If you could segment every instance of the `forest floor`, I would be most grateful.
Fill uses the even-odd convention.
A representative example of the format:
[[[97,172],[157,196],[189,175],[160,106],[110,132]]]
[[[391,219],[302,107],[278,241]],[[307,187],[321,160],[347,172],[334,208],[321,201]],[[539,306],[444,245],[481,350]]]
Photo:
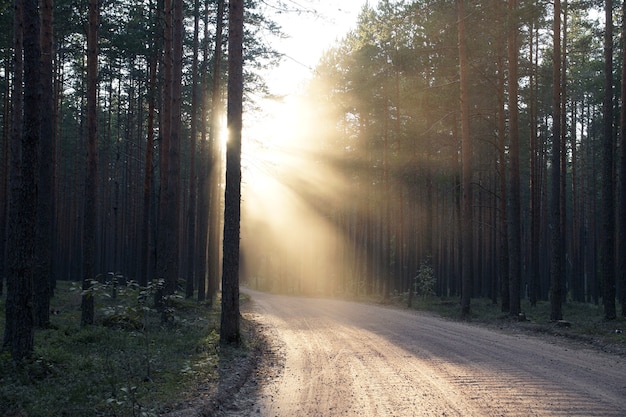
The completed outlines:
[[[29,361],[16,367],[5,352],[0,354],[0,416],[158,416],[181,417],[210,416],[349,416],[488,415],[626,415],[626,384],[624,380],[626,356],[626,320],[604,321],[599,306],[566,304],[563,312],[569,323],[558,324],[547,321],[549,305],[523,306],[527,319],[521,322],[499,311],[499,307],[486,300],[472,300],[472,319],[468,322],[458,322],[458,301],[434,298],[416,298],[414,310],[405,308],[406,300],[401,295],[384,304],[377,300],[340,301],[317,298],[279,296],[242,290],[242,346],[238,349],[219,347],[219,307],[180,298],[171,299],[169,322],[162,323],[157,312],[147,306],[145,294],[135,287],[120,288],[114,298],[110,286],[96,288],[97,324],[80,328],[80,290],[71,283],[61,282],[53,299],[50,329],[37,330],[35,356]],[[3,329],[4,299],[0,299],[0,333]],[[598,412],[588,409],[591,403],[598,404]],[[621,386],[609,383],[613,378],[621,382]],[[589,374],[593,368],[605,375]]]
[[[256,349],[237,383],[238,388],[208,407],[190,407],[179,416],[218,416],[231,417],[254,416],[452,416],[626,416],[626,341],[620,327],[624,327],[624,319],[608,322],[589,318],[574,320],[577,316],[567,309],[572,321],[558,324],[532,317],[545,314],[540,307],[527,313],[527,321],[520,322],[498,312],[497,308],[475,302],[473,319],[466,323],[446,317],[449,302],[437,307],[438,313],[411,310],[393,305],[274,295],[245,290],[253,300],[245,306],[245,316],[256,326]]]

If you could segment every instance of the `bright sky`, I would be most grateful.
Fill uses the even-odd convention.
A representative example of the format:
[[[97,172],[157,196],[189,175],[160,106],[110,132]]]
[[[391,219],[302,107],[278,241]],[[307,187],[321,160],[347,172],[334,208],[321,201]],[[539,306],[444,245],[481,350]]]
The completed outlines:
[[[316,66],[324,51],[331,47],[349,31],[355,27],[358,15],[367,0],[283,0],[286,6],[295,9],[305,11],[300,13],[295,12],[277,13],[273,15],[273,19],[281,26],[288,39],[272,41],[273,46],[281,53],[286,55],[279,67],[269,70],[265,78],[273,94],[282,95],[289,95],[302,86],[303,82],[310,78],[312,70]],[[273,7],[279,0],[267,0],[267,10],[271,11]],[[377,4],[377,0],[370,0],[369,4],[373,6]]]
[[[259,110],[247,113],[244,117],[244,139],[248,144],[244,152],[255,159],[260,152],[271,154],[286,142],[291,142],[301,128],[295,121],[298,115],[297,97],[313,74],[315,68],[324,52],[332,47],[352,29],[356,27],[358,15],[366,3],[375,6],[379,0],[264,0],[264,10],[282,29],[285,39],[266,39],[275,49],[285,55],[279,66],[265,70],[261,75],[265,80],[272,96],[283,97],[278,100],[256,96],[254,101]],[[263,151],[258,148],[261,143]]]
[[[256,266],[274,262],[291,271],[310,271],[300,273],[306,282],[319,284],[321,274],[329,279],[340,270],[335,243],[341,238],[333,226],[311,206],[310,193],[321,199],[330,194],[333,198],[348,195],[336,176],[320,167],[315,155],[316,136],[321,120],[312,120],[306,116],[310,113],[300,95],[323,54],[355,27],[358,16],[366,0],[263,0],[268,13],[277,4],[281,2],[291,8],[306,11],[274,14],[273,18],[281,27],[286,39],[267,39],[277,51],[286,56],[278,68],[272,68],[263,73],[271,94],[280,99],[254,97],[258,110],[244,115],[242,166],[243,170],[242,225],[242,241],[249,260],[257,259]],[[323,265],[336,272],[322,273]],[[263,275],[263,271],[255,269],[254,274]],[[374,6],[379,0],[370,0],[369,4]],[[306,264],[315,258],[315,266]]]

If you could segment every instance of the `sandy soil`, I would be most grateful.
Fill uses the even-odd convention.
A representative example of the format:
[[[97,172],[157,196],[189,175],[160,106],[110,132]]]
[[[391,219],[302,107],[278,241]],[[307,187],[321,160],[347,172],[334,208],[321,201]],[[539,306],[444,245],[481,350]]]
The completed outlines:
[[[446,320],[406,310],[334,300],[271,295],[246,290],[254,299],[246,316],[257,322],[269,343],[261,352],[262,360],[240,390],[210,412],[205,410],[204,414],[229,417],[256,416],[278,417],[365,416],[626,416],[626,360],[623,356],[613,355],[523,334],[505,334],[481,327]]]

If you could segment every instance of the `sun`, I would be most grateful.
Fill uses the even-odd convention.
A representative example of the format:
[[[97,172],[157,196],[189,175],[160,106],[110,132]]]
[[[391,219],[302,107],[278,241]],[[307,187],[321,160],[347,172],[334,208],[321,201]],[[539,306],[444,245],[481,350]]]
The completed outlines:
[[[294,291],[313,293],[327,292],[333,276],[341,271],[340,260],[338,256],[337,243],[341,238],[336,227],[320,209],[320,203],[330,205],[332,199],[339,201],[347,195],[336,189],[337,179],[335,174],[323,168],[316,150],[315,130],[307,119],[310,114],[306,109],[306,104],[295,98],[289,98],[279,101],[273,100],[265,104],[263,117],[244,123],[242,158],[242,249],[245,268],[242,281],[265,282],[265,288],[283,291],[290,288]]]

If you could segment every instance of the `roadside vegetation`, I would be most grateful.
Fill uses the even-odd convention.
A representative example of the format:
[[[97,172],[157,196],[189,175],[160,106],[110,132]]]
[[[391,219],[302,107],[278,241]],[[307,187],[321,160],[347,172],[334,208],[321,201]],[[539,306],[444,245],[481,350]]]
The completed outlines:
[[[220,347],[219,341],[220,307],[176,297],[169,298],[165,316],[153,308],[153,287],[141,288],[131,283],[125,286],[97,285],[93,295],[96,305],[96,324],[84,327],[80,326],[81,291],[77,283],[59,282],[51,303],[51,328],[36,330],[35,352],[32,357],[19,363],[12,361],[8,352],[0,352],[0,416],[141,416],[157,416],[181,407],[192,398],[207,397],[214,391],[224,363],[248,354],[248,344],[244,343],[240,349]],[[4,332],[5,299],[0,300],[0,331]]]
[[[527,299],[522,299],[521,304],[522,313],[518,316],[512,316],[507,312],[501,312],[501,305],[487,298],[472,299],[472,306],[470,315],[467,320],[475,324],[484,325],[506,331],[524,331],[562,337],[583,343],[608,352],[626,355],[626,317],[619,317],[613,320],[605,320],[603,304],[583,303],[568,300],[563,303],[563,314],[564,320],[556,321],[550,321],[550,301],[539,301],[533,307]],[[427,311],[448,319],[460,320],[459,313],[460,298],[456,297],[439,297],[432,295],[418,296],[413,299],[412,308],[423,311]],[[407,306],[408,293],[394,295],[392,304]]]

